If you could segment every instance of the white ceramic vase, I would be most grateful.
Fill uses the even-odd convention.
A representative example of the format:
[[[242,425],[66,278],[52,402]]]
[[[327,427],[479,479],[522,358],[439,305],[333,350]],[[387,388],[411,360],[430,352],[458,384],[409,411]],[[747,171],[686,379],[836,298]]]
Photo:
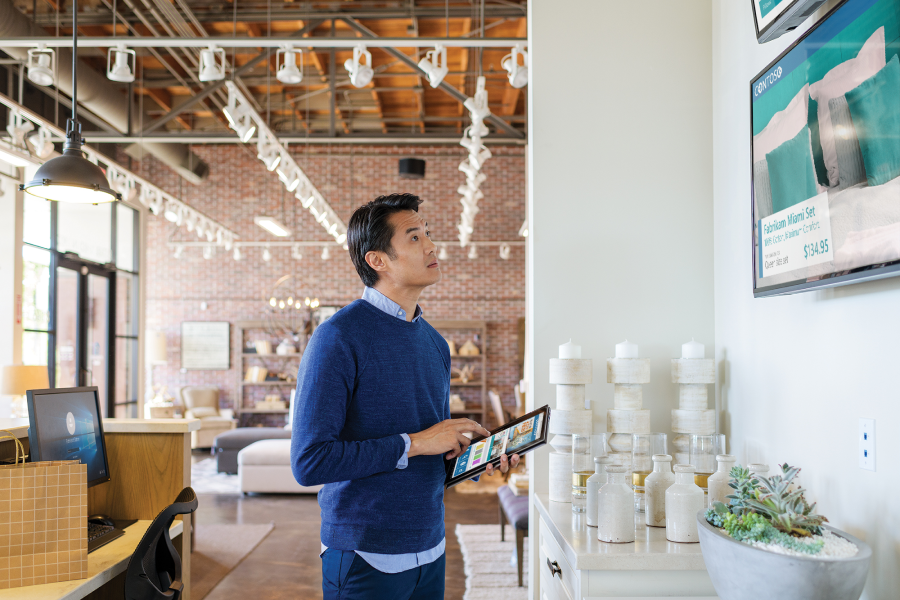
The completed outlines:
[[[730,472],[736,461],[736,456],[727,454],[721,454],[716,456],[717,464],[717,471],[708,478],[708,507],[711,508],[716,501],[728,505],[731,501],[726,497],[734,491],[729,487],[730,476]]]
[[[626,481],[628,476],[629,468],[619,465],[608,465],[606,469],[608,482],[599,489],[598,496],[599,503],[598,512],[598,540],[603,542],[626,543],[635,541],[635,530],[633,504],[633,491]]]
[[[645,479],[645,493],[646,499],[645,520],[646,526],[659,527],[666,527],[666,490],[675,483],[675,476],[671,469],[672,456],[665,454],[654,454],[652,458],[653,464],[653,472]]]
[[[599,491],[602,486],[607,483],[606,466],[612,464],[612,459],[607,456],[594,458],[595,468],[595,473],[587,481],[587,525],[591,527],[597,527],[599,516]]]
[[[697,513],[706,507],[706,499],[703,490],[693,482],[695,469],[693,465],[675,465],[675,483],[667,489],[665,497],[666,519],[666,537],[669,541],[694,543],[699,542],[697,522]]]
[[[748,469],[751,476],[758,475],[764,477],[768,476],[769,469],[769,465],[765,464],[757,463],[753,463],[748,465]]]

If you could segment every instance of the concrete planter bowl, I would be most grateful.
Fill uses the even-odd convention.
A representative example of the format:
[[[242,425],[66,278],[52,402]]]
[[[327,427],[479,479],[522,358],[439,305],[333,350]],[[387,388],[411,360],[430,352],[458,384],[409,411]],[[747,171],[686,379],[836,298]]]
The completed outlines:
[[[833,533],[855,544],[860,551],[852,558],[830,559],[788,556],[764,550],[736,541],[707,522],[704,510],[697,513],[699,539],[705,563],[715,589],[721,600],[758,600],[762,598],[769,600],[858,600],[864,587],[872,554],[871,548],[859,539],[842,531],[825,526]]]

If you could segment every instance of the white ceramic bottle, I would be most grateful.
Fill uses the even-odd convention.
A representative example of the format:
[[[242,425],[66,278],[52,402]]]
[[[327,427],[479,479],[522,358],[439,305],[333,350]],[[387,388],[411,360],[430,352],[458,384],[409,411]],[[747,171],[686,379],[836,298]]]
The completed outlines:
[[[751,476],[756,475],[767,477],[769,470],[769,465],[765,464],[757,463],[753,463],[748,465],[748,469]]]
[[[594,457],[595,473],[587,481],[587,525],[591,527],[597,527],[599,515],[599,490],[607,481],[606,466],[612,464],[612,459],[607,456]]]
[[[599,506],[598,523],[598,541],[620,543],[635,542],[635,525],[633,491],[627,483],[629,468],[619,465],[607,465],[606,470],[608,482],[601,487],[598,493]]]
[[[666,513],[665,502],[667,489],[675,483],[675,476],[671,469],[672,456],[665,454],[654,454],[652,458],[653,464],[653,472],[645,479],[645,494],[646,498],[645,519],[646,526],[661,527],[666,527]]]
[[[711,508],[716,501],[728,505],[731,501],[726,497],[734,491],[729,485],[730,477],[730,472],[736,461],[736,456],[727,454],[721,454],[716,456],[717,464],[717,471],[708,478],[708,507]]]
[[[699,542],[697,519],[697,513],[705,508],[706,502],[705,495],[702,489],[694,483],[695,466],[691,465],[675,465],[675,483],[666,490],[666,538],[673,542]]]

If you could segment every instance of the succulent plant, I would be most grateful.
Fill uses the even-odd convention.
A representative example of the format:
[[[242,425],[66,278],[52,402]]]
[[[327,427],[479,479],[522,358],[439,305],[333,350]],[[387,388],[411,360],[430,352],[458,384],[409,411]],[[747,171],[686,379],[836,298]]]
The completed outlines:
[[[731,537],[737,541],[748,543],[776,544],[786,548],[812,555],[818,554],[824,546],[824,540],[803,541],[776,529],[764,516],[752,511],[739,515],[733,513],[722,502],[715,502],[713,507],[708,510],[706,514],[707,521],[714,526],[724,530]]]
[[[786,463],[780,467],[784,475],[775,475],[769,478],[759,476],[755,478],[758,484],[754,498],[742,499],[742,503],[768,520],[774,528],[784,533],[803,537],[821,533],[821,525],[828,520],[823,516],[815,514],[815,504],[809,505],[804,497],[805,490],[798,485],[794,486],[794,480],[800,472],[799,468],[790,466]]]
[[[731,501],[730,506],[731,512],[736,515],[742,515],[750,511],[748,501],[756,499],[756,492],[759,482],[755,476],[751,477],[749,469],[737,465],[731,468],[729,485],[736,493],[726,496]]]

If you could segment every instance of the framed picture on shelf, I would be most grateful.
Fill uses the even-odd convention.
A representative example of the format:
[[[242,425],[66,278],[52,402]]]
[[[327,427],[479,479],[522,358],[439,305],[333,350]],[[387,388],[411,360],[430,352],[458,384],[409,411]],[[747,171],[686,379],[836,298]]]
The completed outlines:
[[[316,321],[317,325],[321,325],[323,323],[333,316],[341,307],[333,306],[320,306],[316,311]]]

